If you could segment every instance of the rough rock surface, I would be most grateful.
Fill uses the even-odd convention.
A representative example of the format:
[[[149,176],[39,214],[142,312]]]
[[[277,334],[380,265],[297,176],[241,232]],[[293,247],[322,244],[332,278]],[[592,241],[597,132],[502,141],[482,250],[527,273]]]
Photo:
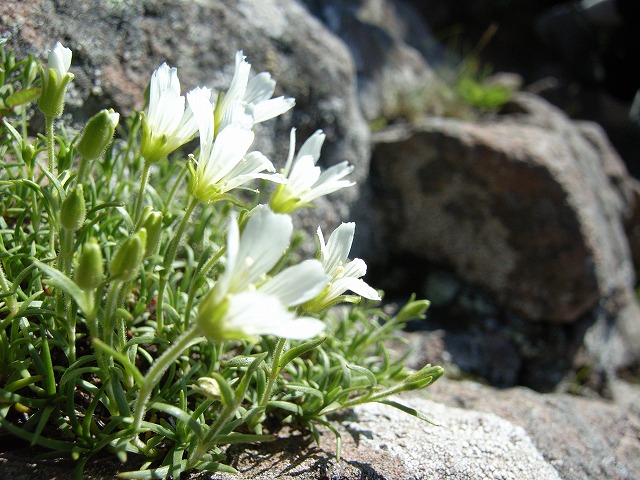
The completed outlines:
[[[486,292],[506,311],[514,313],[504,322],[508,327],[485,333],[478,343],[497,346],[496,353],[511,347],[540,367],[552,366],[548,360],[570,362],[583,342],[597,369],[614,369],[637,361],[640,350],[640,314],[633,289],[635,276],[624,225],[632,206],[632,184],[622,163],[595,124],[575,124],[553,107],[530,95],[518,95],[510,112],[491,120],[473,122],[441,118],[428,118],[412,126],[394,126],[375,135],[371,179],[387,245],[393,245],[396,256],[404,253],[432,264],[445,265],[460,278]],[[480,365],[499,365],[498,356],[481,360]],[[540,329],[541,324],[555,333],[547,336]],[[524,384],[545,389],[531,379]],[[468,318],[469,328],[478,321]]]
[[[498,390],[469,381],[445,381],[434,384],[429,390],[433,398],[443,403],[477,411],[490,412],[523,428],[531,438],[544,457],[558,472],[561,478],[568,480],[592,479],[629,480],[640,477],[640,386],[616,381],[611,386],[611,399],[577,397],[567,394],[540,394],[521,387]]]
[[[614,185],[602,166],[602,157],[587,138],[570,121],[539,124],[508,115],[498,121],[472,122],[438,118],[426,119],[413,127],[390,129],[376,134],[372,164],[383,206],[390,218],[386,221],[389,244],[434,262],[451,264],[458,274],[494,293],[501,303],[533,320],[572,322],[596,305],[598,301],[626,291],[633,285],[634,274],[623,226],[625,212],[629,210],[629,185]],[[549,106],[548,115],[561,115]],[[618,159],[617,169],[624,169]],[[589,134],[598,137],[593,129]]]
[[[143,94],[152,72],[164,61],[176,67],[184,90],[200,85],[209,86],[216,92],[227,85],[233,73],[234,55],[237,50],[243,50],[255,71],[270,71],[277,82],[276,94],[296,97],[297,105],[292,114],[263,125],[257,136],[267,140],[253,146],[270,157],[278,168],[284,165],[289,144],[289,129],[297,127],[298,145],[317,129],[323,129],[327,135],[321,158],[324,167],[346,160],[357,166],[350,178],[360,183],[367,175],[369,155],[369,132],[357,104],[353,61],[345,46],[297,2],[285,0],[248,0],[236,1],[214,0],[191,2],[165,0],[158,2],[100,1],[6,0],[0,6],[0,32],[20,54],[32,53],[40,58],[58,39],[73,50],[72,71],[76,76],[71,86],[66,110],[81,122],[101,108],[110,107],[124,114],[143,106]],[[317,208],[303,219],[305,226],[314,231],[319,221],[333,226],[349,218],[349,208],[357,197],[357,187],[352,187],[319,202]]]

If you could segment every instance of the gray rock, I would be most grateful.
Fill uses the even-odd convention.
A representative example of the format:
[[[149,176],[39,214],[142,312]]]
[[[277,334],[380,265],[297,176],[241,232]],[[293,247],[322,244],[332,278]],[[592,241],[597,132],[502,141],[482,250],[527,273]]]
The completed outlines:
[[[491,294],[503,311],[512,312],[499,336],[511,336],[532,376],[538,368],[557,370],[563,357],[565,369],[583,343],[596,369],[609,370],[636,362],[640,354],[640,314],[633,289],[635,276],[624,225],[633,205],[631,179],[601,130],[592,124],[573,124],[564,114],[534,96],[520,94],[508,114],[493,119],[473,122],[442,118],[425,119],[411,127],[399,126],[375,134],[372,161],[372,182],[387,245],[393,245],[395,255],[408,254],[421,261],[449,267],[463,281]],[[494,331],[482,343],[490,345]],[[474,318],[468,318],[468,328],[473,329]],[[526,384],[540,387],[536,379]],[[514,378],[510,372],[500,377]],[[516,376],[521,366],[515,363]],[[550,326],[549,334],[541,331]]]
[[[403,403],[421,412],[425,412],[437,422],[438,426],[422,424],[413,417],[384,405],[372,404],[353,409],[358,420],[346,425],[349,432],[357,436],[361,446],[388,453],[398,458],[408,473],[406,479],[473,479],[477,478],[551,480],[560,478],[554,468],[546,462],[524,429],[491,414],[448,407],[425,399],[412,399]]]
[[[561,478],[568,480],[598,479],[625,480],[640,478],[640,386],[614,380],[611,386],[611,399],[581,397],[562,393],[540,394],[522,387],[498,390],[469,381],[457,382],[444,379],[436,383],[428,389],[435,399],[446,404],[476,411],[490,412],[524,429],[547,461],[557,470]]]
[[[621,195],[619,186],[614,187],[602,166],[602,156],[566,118],[561,125],[533,125],[514,116],[491,122],[470,122],[439,118],[424,120],[411,129],[401,127],[381,132],[374,137],[376,143],[372,162],[386,214],[388,243],[433,262],[451,265],[460,276],[493,292],[503,305],[532,319],[554,322],[572,322],[595,306],[600,300],[628,290],[633,285],[634,277],[628,243],[623,229],[626,195]]]

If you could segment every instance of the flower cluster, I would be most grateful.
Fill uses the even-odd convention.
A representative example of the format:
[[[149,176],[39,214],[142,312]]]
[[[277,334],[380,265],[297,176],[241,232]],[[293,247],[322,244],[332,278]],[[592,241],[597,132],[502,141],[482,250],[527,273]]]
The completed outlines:
[[[295,154],[295,128],[291,130],[289,155],[280,174],[266,156],[257,151],[249,151],[255,137],[253,126],[287,112],[295,105],[294,99],[282,96],[273,98],[276,83],[266,71],[250,77],[251,66],[242,52],[237,52],[235,62],[235,72],[226,93],[214,96],[208,87],[197,87],[182,96],[176,70],[164,64],[152,74],[148,112],[143,118],[142,155],[147,163],[157,162],[198,134],[200,147],[196,156],[191,155],[189,193],[198,202],[210,204],[225,200],[237,201],[231,192],[257,179],[268,180],[277,184],[268,206],[260,206],[251,211],[242,236],[234,216],[229,223],[225,272],[200,305],[197,321],[200,330],[210,338],[217,340],[266,334],[299,339],[314,337],[322,330],[321,322],[309,317],[297,318],[292,309],[317,313],[341,301],[356,301],[356,297],[342,295],[348,290],[370,299],[379,300],[377,292],[359,279],[367,269],[362,259],[345,264],[351,247],[355,225],[351,223],[340,226],[325,247],[321,235],[321,261],[309,261],[287,269],[272,277],[267,276],[288,248],[293,226],[287,214],[312,205],[313,200],[355,184],[344,179],[354,167],[343,161],[324,171],[317,165],[325,135],[318,129]]]

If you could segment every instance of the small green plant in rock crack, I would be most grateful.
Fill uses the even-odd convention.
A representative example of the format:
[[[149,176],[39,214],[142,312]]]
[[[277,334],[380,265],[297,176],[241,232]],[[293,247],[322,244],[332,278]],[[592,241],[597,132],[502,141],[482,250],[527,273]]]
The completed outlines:
[[[325,135],[317,130],[296,152],[295,129],[291,133],[289,155],[280,171],[261,152],[249,151],[255,137],[254,126],[289,111],[295,102],[291,98],[273,97],[275,83],[266,72],[252,76],[243,52],[237,52],[235,73],[227,91],[215,94],[202,86],[182,95],[176,69],[163,64],[151,76],[148,107],[124,120],[110,108],[97,112],[78,135],[70,135],[62,123],[66,87],[73,79],[71,50],[57,43],[40,69],[33,58],[18,62],[3,50],[3,75],[0,188],[0,422],[1,431],[46,449],[44,456],[74,459],[78,477],[90,457],[107,451],[124,461],[129,454],[144,459],[138,470],[119,473],[122,478],[176,478],[188,470],[235,471],[225,463],[225,447],[238,443],[272,441],[278,436],[271,420],[306,427],[318,439],[320,425],[338,433],[328,415],[365,402],[383,402],[421,418],[427,418],[392,399],[394,393],[427,387],[442,375],[442,368],[428,365],[416,373],[388,352],[386,344],[410,318],[423,316],[429,302],[412,299],[396,316],[388,317],[375,305],[381,294],[362,280],[367,268],[363,260],[348,258],[355,232],[354,223],[343,223],[326,239],[318,228],[318,257],[294,262],[292,211],[312,206],[314,199],[354,185],[344,178],[354,169],[345,161],[323,171],[317,164]],[[45,133],[30,138],[29,105],[37,100],[46,125]],[[257,204],[258,194],[238,196],[257,180],[275,185],[266,204]],[[181,148],[198,135],[200,148],[183,158]]]

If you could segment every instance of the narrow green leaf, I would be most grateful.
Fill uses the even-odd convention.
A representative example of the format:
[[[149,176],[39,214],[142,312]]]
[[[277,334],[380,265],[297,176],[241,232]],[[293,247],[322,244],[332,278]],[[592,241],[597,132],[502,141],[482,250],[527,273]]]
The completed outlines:
[[[277,437],[273,435],[243,434],[234,432],[224,436],[216,437],[210,444],[222,444],[226,445],[246,443],[267,442],[274,441]]]
[[[149,405],[149,410],[154,409],[170,415],[187,425],[191,428],[198,437],[201,437],[202,432],[202,428],[199,422],[193,418],[189,413],[175,406],[159,402],[155,402]]]
[[[371,385],[371,387],[375,387],[378,383],[376,378],[374,374],[368,369],[367,368],[352,364],[348,364],[347,367],[348,368],[353,371],[360,373],[365,376]]]
[[[336,411],[341,409],[343,405],[342,404],[341,402],[335,401],[333,402],[332,402],[324,408],[316,415],[321,416],[322,416],[328,413]]]
[[[17,106],[32,102],[38,99],[41,92],[41,88],[28,88],[30,89],[21,90],[14,92],[5,99],[6,105],[10,108],[14,108]]]
[[[234,393],[232,389],[226,380],[222,375],[217,372],[213,372],[212,376],[217,384],[219,389],[221,398],[224,405],[230,405],[234,403],[235,399]]]
[[[36,445],[37,442],[41,435],[41,434],[45,427],[53,410],[53,406],[48,406],[42,411],[38,420],[38,423],[34,431],[30,444],[32,446]]]
[[[322,337],[313,339],[302,344],[292,348],[282,355],[280,362],[280,367],[283,368],[295,358],[299,357],[312,350],[321,344],[326,340],[326,337]]]
[[[444,369],[439,366],[433,366],[428,364],[417,372],[407,377],[403,382],[409,384],[423,381],[428,379],[430,381],[424,386],[427,386],[431,384],[441,377],[444,373]]]
[[[127,372],[133,376],[134,380],[138,386],[142,385],[144,381],[144,377],[136,367],[131,362],[126,355],[119,352],[110,347],[106,344],[98,339],[93,339],[93,344],[95,348],[110,355],[120,362]]]
[[[52,362],[49,345],[44,327],[41,327],[41,338],[42,352],[41,359],[44,371],[44,388],[47,395],[52,396],[56,394],[56,385]]]
[[[302,385],[290,384],[286,384],[285,387],[286,389],[291,390],[313,396],[323,401],[324,399],[324,394],[320,390],[310,387]]]
[[[3,119],[3,123],[4,125],[11,134],[13,138],[17,143],[22,144],[22,137],[18,131],[5,119]]]
[[[258,355],[253,362],[248,368],[235,391],[235,401],[239,404],[241,403],[247,390],[251,380],[251,378],[255,370],[260,367],[260,366],[268,354],[265,351],[265,353]]]
[[[44,272],[49,277],[46,281],[46,283],[62,290],[67,294],[71,295],[81,310],[87,314],[91,313],[93,307],[92,303],[82,289],[71,279],[55,268],[39,261],[34,261],[38,268]]]
[[[433,420],[424,414],[413,408],[402,404],[395,401],[394,400],[384,399],[377,402],[391,406],[411,415],[421,420],[431,424],[435,426],[441,426]]]
[[[290,402],[275,400],[267,402],[267,405],[271,407],[291,412],[298,415],[302,416],[304,412],[303,411],[301,406]]]
[[[9,392],[13,392],[27,386],[37,382],[43,379],[43,375],[37,375],[35,376],[31,376],[14,381],[4,386],[4,391]]]

